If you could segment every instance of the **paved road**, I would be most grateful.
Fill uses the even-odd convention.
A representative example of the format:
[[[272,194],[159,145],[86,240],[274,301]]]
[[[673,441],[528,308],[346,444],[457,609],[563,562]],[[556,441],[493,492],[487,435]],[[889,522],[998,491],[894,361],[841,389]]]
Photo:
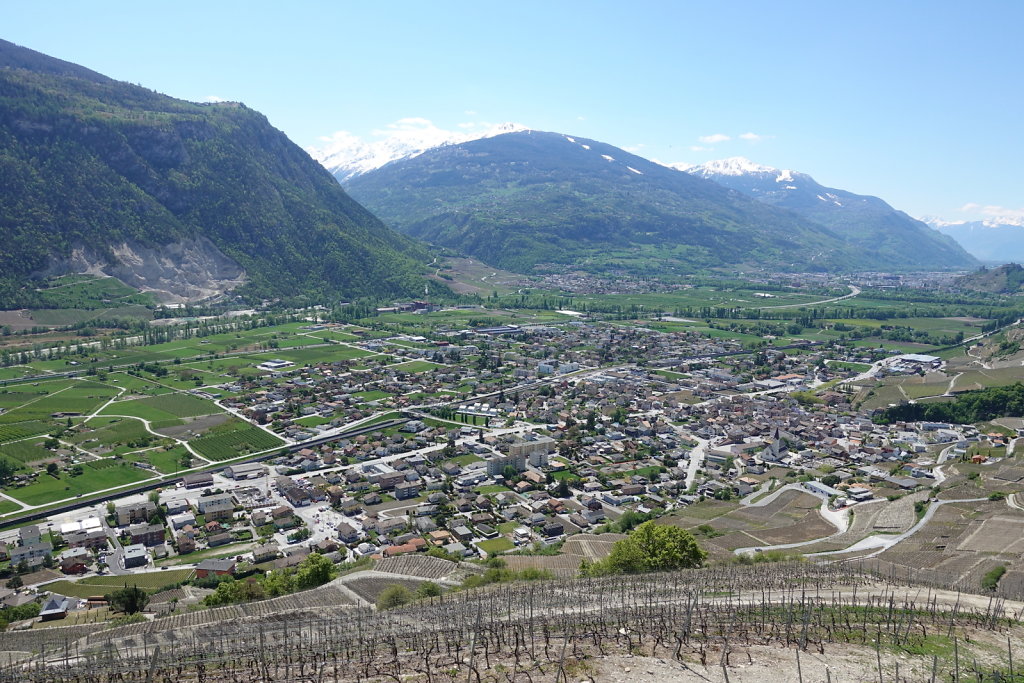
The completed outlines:
[[[854,285],[847,285],[851,291],[846,295],[818,301],[803,303],[768,306],[758,307],[758,310],[793,308],[812,306],[837,302],[854,297],[860,294],[862,290]]]

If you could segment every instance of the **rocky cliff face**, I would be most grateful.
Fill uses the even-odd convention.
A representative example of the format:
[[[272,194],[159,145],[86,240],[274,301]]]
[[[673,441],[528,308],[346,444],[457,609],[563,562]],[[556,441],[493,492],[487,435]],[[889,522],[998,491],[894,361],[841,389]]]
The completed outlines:
[[[153,293],[161,303],[178,303],[199,301],[222,295],[244,284],[247,279],[245,271],[239,264],[219,250],[208,238],[201,236],[157,246],[147,246],[140,243],[127,241],[109,246],[109,253],[102,253],[92,246],[76,245],[66,257],[54,257],[45,269],[34,274],[35,278],[83,273],[114,277],[139,290]]]

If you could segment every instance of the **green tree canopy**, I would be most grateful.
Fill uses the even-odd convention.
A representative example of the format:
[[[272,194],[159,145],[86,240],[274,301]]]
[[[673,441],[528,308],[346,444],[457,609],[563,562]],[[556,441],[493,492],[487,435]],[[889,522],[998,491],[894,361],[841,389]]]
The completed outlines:
[[[122,589],[118,589],[106,595],[105,598],[114,610],[130,614],[134,614],[143,611],[148,604],[149,600],[148,594],[142,589],[135,585],[129,586],[126,584]]]
[[[410,602],[414,599],[414,595],[409,589],[402,585],[398,584],[394,584],[384,589],[378,598],[377,604],[378,610],[387,610],[402,606]]]
[[[698,567],[702,565],[706,557],[706,552],[699,547],[691,534],[686,530],[679,527],[658,524],[653,519],[637,526],[630,534],[628,538],[617,542],[606,559],[581,568],[581,573],[588,576],[674,570]]]
[[[300,564],[295,576],[295,584],[298,589],[312,588],[326,583],[334,578],[336,570],[335,565],[326,557],[317,553],[312,553]]]

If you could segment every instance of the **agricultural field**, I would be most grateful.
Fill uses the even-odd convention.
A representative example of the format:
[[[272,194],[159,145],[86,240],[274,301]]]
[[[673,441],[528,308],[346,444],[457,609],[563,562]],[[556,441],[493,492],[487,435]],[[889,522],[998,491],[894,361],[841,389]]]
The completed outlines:
[[[148,432],[142,422],[133,418],[111,417],[98,417],[91,419],[82,425],[77,426],[73,432],[65,436],[66,440],[98,456],[107,456],[122,455],[130,451],[168,442]]]
[[[174,393],[147,398],[114,402],[104,408],[100,413],[107,415],[129,415],[153,422],[213,414],[222,412],[220,408],[210,401],[183,393]]]
[[[107,375],[107,377],[104,381],[110,385],[122,388],[128,393],[138,395],[159,395],[172,392],[172,389],[159,383],[137,376],[122,372],[116,372]]]
[[[181,464],[182,457],[188,453],[185,448],[179,446],[168,450],[164,448],[152,448],[127,454],[122,457],[125,461],[133,463],[137,462],[149,464],[162,474],[173,474],[182,469]]]
[[[155,304],[153,294],[141,293],[112,277],[99,277],[91,275],[77,274],[55,278],[47,282],[45,287],[38,290],[46,304],[58,309],[109,309],[112,303],[119,305],[134,304],[145,306]]]
[[[210,430],[207,434],[191,440],[190,445],[205,458],[216,461],[227,460],[274,448],[283,444],[281,439],[261,429],[238,420],[234,420]]]
[[[110,459],[82,464],[82,475],[76,476],[63,471],[56,477],[43,473],[33,483],[23,486],[13,486],[5,488],[7,495],[29,505],[43,505],[67,498],[71,498],[134,483],[150,478],[155,475],[126,463],[116,463]]]
[[[41,421],[29,421],[10,424],[0,424],[0,443],[22,439],[47,433],[51,429],[51,425]]]
[[[391,366],[392,369],[399,372],[413,373],[417,373],[429,371],[442,367],[441,365],[426,361],[411,361]]]
[[[144,305],[127,303],[126,304],[94,309],[76,309],[70,308],[48,309],[34,309],[29,312],[34,324],[46,327],[63,327],[102,319],[119,318],[136,318],[142,320],[151,320],[153,314],[151,310]]]
[[[512,541],[504,537],[500,537],[492,539],[478,542],[475,544],[482,550],[491,555],[513,549],[515,547]]]
[[[81,579],[77,581],[62,580],[45,585],[48,590],[64,595],[81,598],[86,598],[107,593],[114,589],[133,585],[143,589],[148,593],[156,593],[166,586],[180,583],[194,576],[194,569],[172,569],[155,572],[137,573],[121,576],[94,576]]]
[[[49,420],[52,414],[61,412],[86,414],[93,411],[118,394],[119,390],[106,384],[83,380],[59,380],[50,382],[42,382],[28,386],[13,386],[0,390],[0,408],[7,408],[6,412],[0,415],[0,424],[5,424],[28,421]]]
[[[41,446],[41,441],[34,439],[29,440],[13,442],[0,445],[0,456],[9,458],[23,464],[56,458],[55,454]]]
[[[1021,539],[1024,532],[1024,513],[1010,508],[1002,501],[987,502],[953,503],[942,506],[920,531],[905,541],[879,555],[881,560],[893,563],[899,569],[912,571],[919,577],[930,582],[940,582],[955,589],[977,592],[981,590],[981,578],[998,564],[1007,567],[1006,584],[1003,588],[1018,587],[1024,575],[1024,566],[1021,562]]]
[[[368,351],[350,346],[334,344],[309,348],[283,350],[271,352],[260,358],[258,362],[275,358],[279,358],[292,361],[299,364],[309,364],[325,362],[331,362],[361,358],[375,355]],[[317,342],[320,340],[307,340],[313,342]]]
[[[693,532],[713,557],[726,558],[735,548],[795,543],[824,537],[836,532],[835,528],[821,517],[818,511],[822,501],[814,496],[798,491],[789,490],[784,492],[767,505],[745,507],[735,503],[719,501],[705,501],[688,507],[665,518],[666,522],[681,526]],[[708,524],[719,535],[712,540],[703,538],[697,527]]]

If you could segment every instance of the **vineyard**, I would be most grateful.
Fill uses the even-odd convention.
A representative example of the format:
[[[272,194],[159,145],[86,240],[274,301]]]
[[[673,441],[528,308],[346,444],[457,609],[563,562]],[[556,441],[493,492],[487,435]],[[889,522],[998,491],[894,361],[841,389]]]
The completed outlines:
[[[11,424],[0,424],[0,443],[26,438],[47,433],[51,427],[45,423],[40,421],[28,421]]]
[[[479,590],[454,592],[384,612],[343,605],[344,592],[335,584],[273,600],[199,611],[102,631],[91,628],[53,629],[35,640],[27,633],[0,634],[0,680],[44,683],[291,681],[555,681],[602,680],[599,669],[629,657],[633,666],[673,672],[661,680],[747,681],[764,680],[851,681],[1018,680],[1024,604],[924,588],[877,565],[795,563],[718,567],[667,574],[493,585]],[[639,680],[626,670],[620,680]]]
[[[45,449],[38,444],[38,439],[5,444],[0,447],[0,455],[16,460],[22,463],[28,463],[55,457],[53,453]]]
[[[263,430],[253,426],[233,422],[229,429],[218,430],[213,433],[191,440],[190,444],[195,450],[208,459],[217,461],[235,458],[248,454],[273,448],[282,444],[281,440],[275,436]]]

